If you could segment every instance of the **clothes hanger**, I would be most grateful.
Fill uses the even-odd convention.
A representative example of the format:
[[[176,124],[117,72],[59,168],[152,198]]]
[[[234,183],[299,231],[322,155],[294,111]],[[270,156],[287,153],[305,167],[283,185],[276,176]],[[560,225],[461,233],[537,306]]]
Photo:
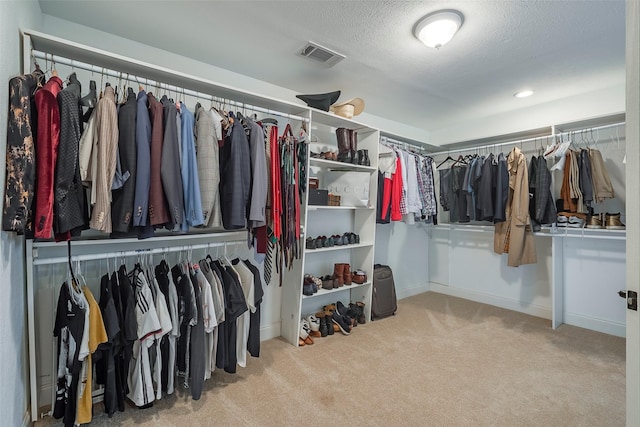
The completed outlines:
[[[456,161],[449,155],[447,155],[447,156],[440,164],[436,166],[436,169],[440,168],[443,165],[448,161]]]
[[[73,269],[71,251],[71,241],[69,240],[67,241],[68,257],[68,262],[69,272],[73,282],[73,283],[74,288],[77,283],[78,283]]]

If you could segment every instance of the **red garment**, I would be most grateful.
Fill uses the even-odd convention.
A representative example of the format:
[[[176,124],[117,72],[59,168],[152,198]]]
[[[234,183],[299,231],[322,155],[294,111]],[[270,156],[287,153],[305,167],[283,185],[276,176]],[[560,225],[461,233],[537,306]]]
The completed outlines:
[[[385,220],[388,216],[391,208],[392,189],[393,183],[392,179],[385,176],[384,180],[383,189],[382,208],[381,219]]]
[[[270,133],[271,165],[271,198],[272,208],[273,232],[275,238],[279,239],[281,235],[282,231],[281,217],[282,211],[281,178],[280,156],[278,138],[278,131],[277,127],[273,126]]]
[[[396,159],[396,168],[395,172],[392,176],[392,180],[391,211],[391,221],[402,221],[402,214],[400,209],[400,205],[401,201],[403,188],[402,169],[401,163],[399,158]]]
[[[57,95],[62,89],[62,80],[54,75],[34,96],[37,113],[37,137],[35,147],[36,151],[37,165],[36,209],[33,222],[34,238],[50,239],[53,225],[54,181],[58,148],[60,140],[60,116]]]

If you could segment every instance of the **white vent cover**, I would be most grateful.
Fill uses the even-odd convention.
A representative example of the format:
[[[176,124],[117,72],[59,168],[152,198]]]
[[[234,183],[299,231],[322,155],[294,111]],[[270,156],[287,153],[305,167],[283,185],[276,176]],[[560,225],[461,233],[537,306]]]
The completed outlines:
[[[347,57],[342,54],[336,52],[312,42],[309,42],[299,51],[299,55],[314,60],[323,64],[328,67],[330,67],[336,64]]]

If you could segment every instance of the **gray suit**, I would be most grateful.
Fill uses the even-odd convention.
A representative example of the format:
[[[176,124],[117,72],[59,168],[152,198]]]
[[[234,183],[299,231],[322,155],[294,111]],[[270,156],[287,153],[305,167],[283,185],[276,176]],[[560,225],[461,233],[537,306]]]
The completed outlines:
[[[138,95],[137,103],[136,126],[136,137],[137,159],[135,189],[133,221],[133,226],[148,226],[148,214],[150,183],[150,165],[151,161],[150,157],[151,137],[151,123],[147,106],[147,96],[144,90],[141,90]]]
[[[182,178],[181,174],[180,155],[176,120],[177,118],[177,110],[175,104],[163,96],[161,100],[164,112],[164,135],[162,151],[161,170],[162,185],[169,209],[170,221],[170,227],[175,229],[176,226],[180,226],[184,220],[184,202]]]

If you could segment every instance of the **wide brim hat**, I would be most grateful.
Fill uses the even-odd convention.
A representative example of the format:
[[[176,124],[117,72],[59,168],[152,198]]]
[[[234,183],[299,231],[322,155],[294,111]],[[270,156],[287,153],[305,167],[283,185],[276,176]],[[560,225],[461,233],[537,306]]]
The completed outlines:
[[[351,118],[360,114],[363,112],[365,104],[363,99],[359,98],[353,98],[349,100],[332,106],[331,107],[331,111],[340,116],[347,118]]]
[[[320,94],[296,95],[296,97],[300,99],[306,103],[310,107],[325,111],[329,111],[331,105],[335,103],[339,97],[342,91],[337,91]]]

